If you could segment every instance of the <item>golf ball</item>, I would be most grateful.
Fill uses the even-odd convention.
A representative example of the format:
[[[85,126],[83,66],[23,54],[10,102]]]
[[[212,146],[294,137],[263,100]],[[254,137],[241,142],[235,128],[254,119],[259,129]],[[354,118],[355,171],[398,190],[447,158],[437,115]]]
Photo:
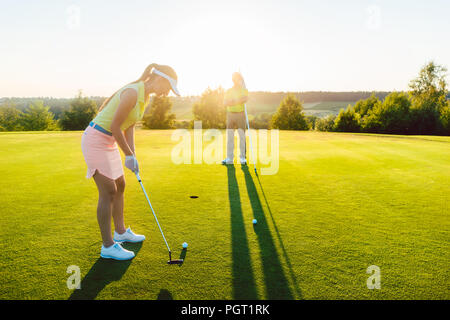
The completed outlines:
[[[187,248],[188,246],[188,245],[185,241],[182,245],[183,248]]]
[[[252,219],[254,220],[252,221],[254,225],[257,224],[257,220],[256,219]]]

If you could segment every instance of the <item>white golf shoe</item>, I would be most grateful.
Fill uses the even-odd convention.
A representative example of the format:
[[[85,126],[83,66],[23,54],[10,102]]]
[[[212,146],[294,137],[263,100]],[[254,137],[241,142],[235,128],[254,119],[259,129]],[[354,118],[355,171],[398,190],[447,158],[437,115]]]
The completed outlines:
[[[135,256],[134,252],[125,249],[118,243],[113,243],[115,244],[111,246],[106,248],[102,245],[100,257],[108,259],[121,260],[129,260],[135,257]]]
[[[222,159],[222,164],[224,165],[228,165],[233,164],[233,160],[231,160],[227,158],[223,160]]]
[[[246,165],[247,164],[246,159],[245,157],[240,157],[240,164],[242,165]]]
[[[114,241],[117,242],[127,242],[136,243],[141,242],[145,240],[145,236],[143,235],[138,235],[134,233],[131,229],[132,228],[128,228],[123,234],[118,234],[115,230],[114,233]]]

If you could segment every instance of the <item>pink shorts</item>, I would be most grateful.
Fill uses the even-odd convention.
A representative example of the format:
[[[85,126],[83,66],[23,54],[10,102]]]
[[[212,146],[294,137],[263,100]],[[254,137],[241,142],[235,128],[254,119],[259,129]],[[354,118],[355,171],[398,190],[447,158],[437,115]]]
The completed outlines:
[[[121,157],[115,138],[99,131],[89,126],[85,130],[82,136],[81,146],[85,161],[88,168],[86,178],[90,178],[94,175],[96,170],[101,174],[111,179],[115,180],[124,174]]]

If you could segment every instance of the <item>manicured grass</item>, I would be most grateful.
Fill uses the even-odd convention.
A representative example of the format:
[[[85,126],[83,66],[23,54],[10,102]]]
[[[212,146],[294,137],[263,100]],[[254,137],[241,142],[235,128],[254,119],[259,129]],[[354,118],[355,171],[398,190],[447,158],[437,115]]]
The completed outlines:
[[[138,183],[131,172],[126,171],[125,213],[126,224],[148,237],[142,245],[129,245],[137,254],[132,262],[116,262],[98,259],[101,242],[96,217],[97,193],[94,181],[85,179],[86,168],[80,148],[81,132],[25,133],[0,134],[0,174],[0,251],[0,299],[268,299],[449,299],[449,265],[450,137],[415,137],[281,131],[280,136],[280,162],[278,175],[256,177],[252,167],[209,165],[174,165],[171,160],[171,150],[176,143],[171,140],[172,131],[137,131],[136,146],[143,181],[175,257],[184,256],[186,262],[181,266],[167,266],[167,251]],[[68,290],[66,268],[71,265],[80,266],[82,279],[81,290]],[[368,290],[366,268],[375,264],[381,268],[381,290]],[[187,251],[181,251],[183,241],[190,243]],[[253,227],[252,218],[258,219],[258,224]]]

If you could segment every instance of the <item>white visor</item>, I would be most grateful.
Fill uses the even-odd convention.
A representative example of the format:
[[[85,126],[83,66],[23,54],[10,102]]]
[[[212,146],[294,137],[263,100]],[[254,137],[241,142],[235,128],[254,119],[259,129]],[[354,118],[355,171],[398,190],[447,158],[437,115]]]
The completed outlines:
[[[177,88],[177,80],[176,80],[164,73],[160,71],[155,68],[154,68],[152,72],[153,73],[158,75],[168,80],[171,86],[172,90],[176,95],[180,96],[180,94]]]

